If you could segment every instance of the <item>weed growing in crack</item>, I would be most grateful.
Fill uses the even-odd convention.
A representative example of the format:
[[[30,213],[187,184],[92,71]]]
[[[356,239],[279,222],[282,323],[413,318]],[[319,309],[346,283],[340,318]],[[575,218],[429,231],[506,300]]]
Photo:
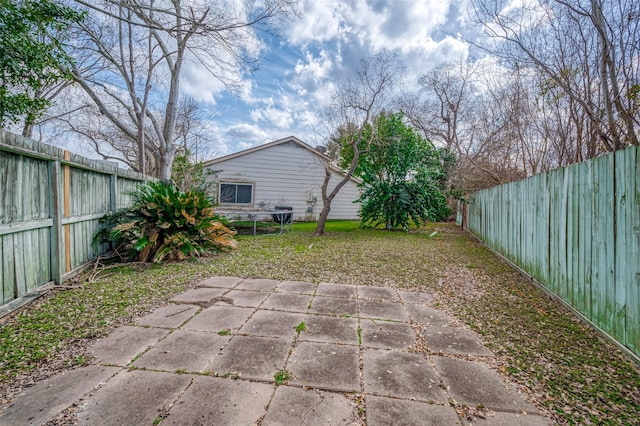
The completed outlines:
[[[277,371],[274,375],[275,383],[277,386],[285,384],[292,376],[290,372],[284,369]]]
[[[296,332],[299,333],[303,331],[306,331],[306,325],[304,321],[303,321],[295,327]]]

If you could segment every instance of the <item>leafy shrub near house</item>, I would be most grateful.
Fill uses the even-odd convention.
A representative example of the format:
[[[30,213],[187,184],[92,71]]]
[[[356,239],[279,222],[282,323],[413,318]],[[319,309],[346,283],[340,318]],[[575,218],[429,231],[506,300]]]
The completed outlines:
[[[215,215],[213,207],[203,191],[193,191],[181,192],[174,185],[161,182],[150,182],[131,193],[132,207],[117,212],[105,218],[105,236],[114,244],[116,253],[129,260],[161,262],[163,260],[182,260],[189,257],[198,256],[207,252],[230,249],[237,245],[233,237],[236,233],[226,226],[223,218]]]
[[[438,149],[428,140],[423,137],[412,127],[404,122],[403,112],[389,113],[382,112],[370,123],[365,126],[362,133],[362,146],[359,147],[360,153],[354,175],[362,180],[360,201],[361,205],[360,215],[363,226],[372,226],[384,225],[386,229],[408,229],[411,221],[417,227],[427,221],[439,221],[445,219],[448,214],[446,181],[448,169],[455,163],[455,157],[446,149]],[[339,165],[346,169],[354,157],[353,147],[345,145],[340,153]]]

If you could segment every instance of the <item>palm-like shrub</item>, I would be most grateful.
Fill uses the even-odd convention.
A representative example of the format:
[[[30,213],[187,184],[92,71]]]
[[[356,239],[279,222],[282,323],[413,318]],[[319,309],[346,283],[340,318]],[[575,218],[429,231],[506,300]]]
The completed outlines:
[[[174,185],[161,182],[150,182],[131,193],[132,207],[119,211],[106,219],[109,238],[115,245],[116,252],[133,260],[144,262],[150,261],[159,262],[163,260],[180,260],[210,252],[235,248],[234,232],[225,226],[224,219],[215,215],[212,205],[203,192],[195,191],[181,192]]]

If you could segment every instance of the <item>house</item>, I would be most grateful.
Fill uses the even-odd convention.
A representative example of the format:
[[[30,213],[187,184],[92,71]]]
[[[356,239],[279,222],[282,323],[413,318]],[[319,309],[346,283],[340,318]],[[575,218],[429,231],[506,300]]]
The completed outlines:
[[[269,211],[278,206],[293,207],[293,219],[298,221],[307,220],[317,220],[320,212],[323,208],[321,190],[325,175],[325,165],[329,165],[332,175],[328,189],[329,193],[344,176],[344,172],[331,164],[328,157],[295,137],[292,136],[212,160],[205,163],[204,167],[213,172],[217,191],[216,198],[220,210]],[[358,179],[352,178],[341,189],[331,204],[329,219],[357,219],[360,204],[353,202],[359,198]]]

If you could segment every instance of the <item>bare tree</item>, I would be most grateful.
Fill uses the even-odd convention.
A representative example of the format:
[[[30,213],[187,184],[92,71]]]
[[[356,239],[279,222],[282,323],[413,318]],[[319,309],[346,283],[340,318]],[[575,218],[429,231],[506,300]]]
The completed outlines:
[[[363,137],[363,132],[366,126],[372,124],[374,119],[388,104],[398,83],[402,80],[405,72],[405,66],[397,56],[389,51],[383,50],[366,59],[361,60],[358,69],[338,83],[332,94],[326,116],[328,127],[333,129],[333,133],[343,136],[339,138],[341,145],[347,145],[353,151],[353,156],[341,180],[335,183],[331,191],[329,189],[333,174],[331,164],[325,164],[325,176],[321,189],[323,205],[315,232],[316,237],[325,233],[325,225],[331,209],[331,203],[341,189],[352,177],[357,165],[361,153],[367,150],[373,141]],[[350,129],[339,133],[340,129]],[[369,132],[374,138],[375,132]]]
[[[89,11],[89,18],[78,27],[76,55],[94,58],[93,66],[83,70],[77,67],[71,69],[76,80],[110,124],[112,134],[118,134],[121,141],[128,141],[137,157],[136,170],[145,172],[149,163],[154,164],[153,174],[163,180],[170,180],[172,163],[177,151],[176,132],[180,102],[182,71],[186,60],[199,62],[217,80],[233,91],[238,89],[241,75],[255,67],[259,58],[255,31],[259,29],[269,30],[277,19],[295,16],[295,0],[266,0],[257,5],[251,1],[234,2],[182,1],[103,0],[99,3],[74,0]]]
[[[399,104],[411,124],[437,145],[446,146],[457,158],[456,166],[449,174],[451,184],[464,191],[470,191],[511,181],[546,169],[550,163],[549,138],[538,130],[535,125],[543,117],[538,109],[537,78],[529,69],[509,69],[493,66],[486,70],[486,65],[459,60],[441,65],[420,78],[420,89],[401,99]]]
[[[78,88],[72,88],[61,95],[62,102],[71,108],[72,114],[67,111],[60,112],[53,108],[50,112],[59,115],[51,117],[52,124],[48,126],[48,132],[58,132],[58,139],[66,139],[70,136],[80,136],[83,143],[88,145],[93,151],[105,160],[114,161],[125,164],[132,169],[138,170],[140,158],[137,145],[133,143],[130,137],[119,130],[108,118],[101,114],[98,108],[85,93]],[[197,163],[210,158],[214,153],[211,147],[216,136],[208,125],[200,103],[187,96],[181,99],[177,113],[176,125],[173,144],[176,148],[176,155],[184,155],[188,152],[190,160]],[[147,155],[145,159],[145,170],[151,175],[157,175],[157,161],[155,155]],[[153,152],[154,147],[148,140],[146,147],[149,151]],[[112,105],[115,114],[121,114],[124,112]],[[146,129],[147,134],[154,129]],[[150,127],[151,123],[147,122],[145,126]],[[108,97],[103,102],[109,102]]]
[[[450,173],[451,183],[460,189],[469,190],[494,185],[508,180],[495,164],[504,165],[497,137],[503,129],[503,123],[489,99],[489,94],[484,86],[478,64],[457,60],[437,67],[421,77],[419,81],[419,89],[408,95],[404,94],[398,102],[412,126],[421,131],[425,137],[438,145],[447,147],[458,159],[455,170]]]
[[[640,5],[637,1],[627,0],[608,2],[601,0],[541,0],[537,2],[525,2],[517,6],[502,0],[473,0],[476,20],[483,25],[486,33],[497,42],[484,45],[486,49],[514,65],[534,68],[545,77],[546,90],[560,92],[571,99],[569,114],[575,125],[585,126],[575,132],[586,139],[581,142],[587,147],[576,150],[576,158],[582,157],[583,151],[588,158],[607,151],[614,151],[629,145],[639,145],[637,133],[640,126],[639,84],[640,66],[637,60],[640,50]],[[597,140],[592,140],[592,134],[597,135]]]
[[[420,98],[416,96],[402,100],[400,104],[405,111],[406,116],[414,127],[422,131],[425,137],[432,141],[437,141],[459,155],[462,153],[462,147],[471,138],[469,122],[469,118],[475,106],[474,101],[478,95],[477,72],[477,66],[470,62],[459,60],[454,62],[446,63],[430,71],[419,79],[420,91],[423,95],[428,93],[428,96]]]

